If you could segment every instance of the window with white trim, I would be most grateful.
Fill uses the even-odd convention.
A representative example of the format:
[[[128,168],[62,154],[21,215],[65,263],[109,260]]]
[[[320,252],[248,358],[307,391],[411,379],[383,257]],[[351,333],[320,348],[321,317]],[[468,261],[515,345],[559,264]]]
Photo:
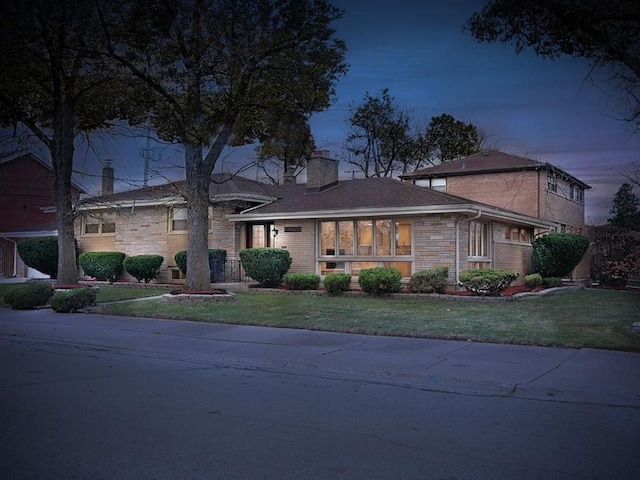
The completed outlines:
[[[169,232],[186,232],[188,224],[187,223],[187,208],[169,208]]]

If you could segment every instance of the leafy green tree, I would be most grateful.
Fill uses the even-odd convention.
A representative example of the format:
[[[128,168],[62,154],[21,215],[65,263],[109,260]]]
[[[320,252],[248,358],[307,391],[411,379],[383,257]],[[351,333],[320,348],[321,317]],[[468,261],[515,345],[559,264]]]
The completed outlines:
[[[276,185],[280,180],[269,173],[268,162],[274,162],[281,164],[283,173],[283,183],[289,178],[295,179],[306,165],[308,159],[315,148],[315,142],[306,118],[298,113],[275,112],[271,121],[267,122],[267,129],[264,133],[262,141],[257,150],[257,158],[262,169],[269,179]]]
[[[0,4],[0,104],[0,126],[11,126],[17,131],[24,127],[50,153],[54,175],[54,190],[58,237],[57,284],[77,284],[77,269],[74,236],[74,207],[72,203],[72,176],[75,147],[74,142],[77,136],[108,126],[108,120],[128,118],[132,97],[139,98],[104,60],[91,51],[98,40],[96,34],[100,26],[99,2],[88,0],[3,0]]]
[[[209,187],[212,171],[225,146],[252,142],[264,133],[274,111],[296,113],[304,116],[325,109],[331,103],[336,79],[346,71],[344,43],[335,37],[331,23],[341,17],[342,12],[324,0],[222,0],[121,0],[118,4],[120,31],[111,32],[107,49],[110,55],[143,81],[154,94],[156,102],[152,110],[152,122],[161,139],[182,144],[185,152],[186,187],[182,194],[186,200],[188,223],[186,289],[204,290],[210,286],[210,274],[207,260]]]
[[[482,42],[499,42],[513,44],[517,53],[528,47],[532,47],[538,55],[553,59],[564,55],[586,59],[594,67],[604,67],[611,71],[629,102],[629,120],[640,121],[640,3],[635,0],[616,0],[612,1],[590,0],[492,0],[478,13],[474,13],[467,22],[466,27],[475,39]]]
[[[426,132],[424,140],[429,163],[435,165],[478,153],[482,151],[482,135],[476,126],[471,123],[466,123],[456,119],[448,114],[444,113],[436,117],[432,117]]]
[[[640,201],[633,191],[632,185],[628,183],[624,183],[619,189],[614,198],[608,221],[610,225],[624,229],[636,231],[640,231]]]
[[[392,177],[399,173],[405,173],[412,167],[417,168],[416,162],[418,144],[410,134],[410,117],[395,102],[388,89],[384,89],[376,96],[371,96],[367,91],[361,104],[357,106],[351,106],[350,131],[347,137],[346,148],[349,156],[344,162],[351,165],[366,178],[373,177]]]

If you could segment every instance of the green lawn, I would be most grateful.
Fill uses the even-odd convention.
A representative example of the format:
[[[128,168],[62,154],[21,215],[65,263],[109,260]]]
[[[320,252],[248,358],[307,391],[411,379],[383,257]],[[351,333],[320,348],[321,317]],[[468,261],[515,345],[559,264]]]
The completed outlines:
[[[340,332],[465,340],[532,345],[586,347],[635,351],[640,352],[640,337],[630,333],[630,325],[639,318],[640,293],[633,292],[589,289],[568,291],[551,295],[530,297],[508,302],[474,302],[431,298],[409,299],[374,298],[365,296],[353,297],[333,297],[309,295],[268,295],[256,293],[238,293],[236,302],[201,303],[168,305],[158,300],[105,305],[102,311],[109,314],[169,318],[222,323],[299,328]]]
[[[640,292],[587,289],[567,291],[551,295],[527,297],[516,301],[492,302],[426,297],[418,299],[398,299],[362,296],[336,297],[309,295],[276,295],[237,292],[235,302],[179,304],[162,304],[160,299],[104,305],[101,310],[107,314],[179,319],[219,323],[298,328],[339,332],[465,340],[532,345],[582,347],[587,347],[640,352],[640,336],[629,333],[631,324],[640,319]],[[168,292],[165,288],[117,287],[104,285],[99,288],[98,303],[103,303],[159,295]],[[15,284],[0,285],[0,299],[4,296]]]

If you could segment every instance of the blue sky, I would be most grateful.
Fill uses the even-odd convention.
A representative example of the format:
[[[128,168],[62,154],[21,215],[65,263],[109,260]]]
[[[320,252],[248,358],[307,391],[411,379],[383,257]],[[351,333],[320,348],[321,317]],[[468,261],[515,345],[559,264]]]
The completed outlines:
[[[498,44],[478,44],[461,28],[473,11],[479,11],[485,2],[481,0],[426,0],[420,1],[334,0],[334,4],[345,10],[344,18],[336,23],[338,37],[347,41],[349,71],[336,86],[336,100],[331,108],[310,118],[318,149],[329,150],[335,158],[340,158],[348,128],[349,106],[360,104],[366,91],[373,95],[387,87],[400,106],[407,110],[415,122],[426,127],[431,117],[446,113],[477,126],[487,135],[489,145],[510,153],[555,164],[594,187],[586,195],[587,223],[597,224],[606,221],[613,196],[624,180],[619,171],[637,158],[640,135],[633,136],[632,126],[617,119],[619,99],[608,84],[589,78],[590,67],[585,60],[565,58],[554,61],[539,58],[530,50],[517,55],[511,46]],[[144,139],[114,141],[110,138],[96,146],[101,158],[113,158],[117,177],[141,179],[140,152],[145,145]],[[230,169],[255,157],[251,146],[229,151],[217,168]],[[180,152],[174,148],[164,148],[161,164],[181,164]],[[82,181],[90,190],[100,185],[96,178],[85,177]]]

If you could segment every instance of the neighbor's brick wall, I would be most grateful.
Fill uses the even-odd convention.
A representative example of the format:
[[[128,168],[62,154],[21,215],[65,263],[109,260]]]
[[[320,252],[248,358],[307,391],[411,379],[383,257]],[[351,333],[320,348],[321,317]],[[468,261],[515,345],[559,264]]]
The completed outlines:
[[[584,204],[571,200],[570,187],[566,181],[558,179],[557,184],[557,192],[551,192],[547,190],[547,176],[541,175],[540,183],[541,195],[541,218],[560,224],[569,225],[574,233],[584,232],[585,226],[585,211]]]
[[[518,172],[510,172],[453,176],[447,178],[447,193],[531,216],[538,217],[538,171],[520,171]],[[544,178],[546,188],[546,173]]]

